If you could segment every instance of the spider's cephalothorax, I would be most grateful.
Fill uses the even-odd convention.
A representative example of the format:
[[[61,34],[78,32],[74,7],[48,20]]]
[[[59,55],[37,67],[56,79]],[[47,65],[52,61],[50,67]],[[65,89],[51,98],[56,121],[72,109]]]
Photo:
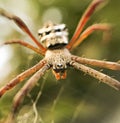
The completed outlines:
[[[74,33],[72,38],[68,44],[68,33],[65,24],[60,24],[47,23],[43,28],[38,31],[39,39],[40,37],[40,42],[36,39],[24,22],[18,17],[8,12],[3,9],[0,9],[0,15],[1,15],[8,18],[9,19],[14,21],[33,41],[36,45],[36,47],[22,40],[13,40],[5,42],[4,44],[12,44],[16,43],[33,50],[34,51],[40,55],[43,55],[44,57],[41,61],[34,66],[20,74],[0,89],[0,97],[9,90],[11,89],[26,78],[30,76],[31,76],[31,77],[21,89],[17,94],[14,99],[14,101],[12,109],[12,114],[13,116],[10,116],[13,118],[19,105],[21,102],[23,98],[27,93],[31,91],[31,90],[37,83],[37,82],[43,75],[48,69],[52,68],[54,74],[57,80],[58,79],[65,79],[66,77],[66,70],[69,66],[77,69],[101,81],[118,90],[120,90],[120,82],[117,80],[107,75],[88,66],[87,65],[95,66],[108,69],[115,70],[120,70],[120,64],[113,62],[104,61],[100,60],[83,58],[78,56],[73,55],[69,52],[77,46],[88,36],[92,33],[97,30],[102,30],[100,31],[108,32],[111,27],[109,24],[105,23],[94,24],[83,31],[83,28],[98,5],[105,1],[103,0],[93,0],[93,1],[83,15]],[[12,122],[8,121],[10,122],[8,123],[14,123]],[[33,76],[30,75],[34,74]]]
[[[43,45],[45,47],[50,49],[54,48],[53,49],[61,47],[64,45],[68,44],[68,33],[67,28],[65,24],[55,24],[51,22],[49,22],[45,24],[43,28],[39,29],[38,33],[40,40],[40,41]]]
[[[67,49],[63,47],[56,49],[52,49],[52,50],[50,49],[46,51],[45,57],[47,60],[50,66],[52,67],[53,73],[58,81],[60,79],[65,79],[66,77],[66,70],[67,68],[70,64],[71,54],[68,49]],[[60,45],[61,47],[61,44],[58,44],[58,46]]]

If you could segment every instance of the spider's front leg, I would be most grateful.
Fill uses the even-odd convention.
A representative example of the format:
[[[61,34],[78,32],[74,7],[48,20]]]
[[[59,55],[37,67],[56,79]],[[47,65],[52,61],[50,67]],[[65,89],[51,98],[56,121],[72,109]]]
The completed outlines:
[[[32,89],[37,83],[37,82],[43,75],[46,71],[47,70],[51,67],[47,64],[45,64],[42,68],[33,75],[26,83],[20,90],[16,95],[13,101],[12,111],[9,117],[7,117],[11,119],[11,122],[9,123],[12,123],[13,119],[14,120],[16,112],[20,104],[23,100],[24,98]]]
[[[116,89],[116,90],[120,90],[120,82],[113,78],[112,78],[109,76],[105,74],[91,68],[84,65],[80,64],[73,60],[70,64],[72,65],[70,66],[72,66],[77,69],[78,69],[91,76],[97,79],[102,82],[103,82]]]
[[[85,64],[99,67],[104,68],[110,69],[113,70],[119,70],[120,72],[120,64],[119,64],[115,62],[105,61],[93,59],[84,58],[72,55],[74,56],[71,57],[72,59],[73,60],[76,62],[77,62],[81,64]]]
[[[25,71],[17,76],[4,86],[1,88],[0,89],[0,97],[4,95],[6,92],[14,87],[19,83],[23,81],[23,80],[31,75],[37,71],[42,67],[45,65],[46,61],[44,60],[41,61],[37,64],[31,68]]]

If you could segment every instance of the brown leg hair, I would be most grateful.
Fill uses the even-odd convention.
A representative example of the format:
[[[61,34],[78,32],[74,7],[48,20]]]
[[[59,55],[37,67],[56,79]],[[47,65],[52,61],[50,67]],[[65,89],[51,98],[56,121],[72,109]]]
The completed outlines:
[[[13,113],[15,113],[18,107],[23,99],[32,89],[37,83],[37,82],[43,75],[46,71],[46,70],[50,68],[49,66],[45,64],[46,65],[42,66],[42,68],[33,75],[25,84],[16,95],[13,102]]]
[[[92,59],[84,58],[76,56],[72,56],[72,60],[73,60],[81,64],[86,64],[99,67],[104,68],[110,69],[113,70],[120,70],[120,64],[114,62],[104,61]]]
[[[101,31],[105,31],[103,32],[110,35],[108,36],[110,36],[111,25],[109,24],[95,24],[91,26],[86,29],[80,36],[73,45],[72,49],[76,47],[81,44],[84,39],[86,38],[92,33],[97,30]]]
[[[67,49],[71,49],[78,38],[84,27],[87,22],[95,10],[98,6],[100,4],[105,1],[103,0],[94,0],[89,6],[85,12],[80,20],[80,22],[79,22],[74,34],[71,40],[70,39],[70,43],[66,46]]]
[[[32,50],[41,55],[44,55],[42,51],[38,48],[37,48],[26,42],[22,40],[18,39],[14,40],[7,41],[0,45],[2,46],[3,45],[14,44],[18,44],[28,48]]]
[[[45,65],[46,61],[44,60],[41,61],[37,64],[31,68],[25,71],[17,76],[4,86],[0,89],[0,97],[4,95],[6,92],[14,87],[19,83],[23,81],[23,80],[31,75],[37,71]]]
[[[46,70],[50,68],[46,63],[43,67],[42,65],[42,68],[33,75],[25,84],[16,95],[14,98],[13,102],[12,111],[9,115],[6,121],[6,123],[14,123],[15,121],[15,117],[17,112],[17,108],[18,109],[20,104],[21,104],[24,99],[24,98],[32,89],[37,83],[37,82],[43,75],[46,71]]]
[[[20,28],[20,29],[26,33],[33,41],[40,49],[42,52],[42,54],[45,54],[46,48],[44,48],[34,36],[31,32],[27,26],[22,20],[23,19],[21,19],[15,15],[12,14],[8,12],[1,8],[0,9],[0,15],[1,15],[9,19],[14,21]]]
[[[82,71],[87,74],[97,79],[102,82],[103,82],[116,89],[116,90],[120,90],[120,82],[116,80],[113,78],[112,78],[109,76],[100,72],[93,69],[84,65],[77,63],[74,61],[70,63],[72,64],[71,65],[75,68]]]

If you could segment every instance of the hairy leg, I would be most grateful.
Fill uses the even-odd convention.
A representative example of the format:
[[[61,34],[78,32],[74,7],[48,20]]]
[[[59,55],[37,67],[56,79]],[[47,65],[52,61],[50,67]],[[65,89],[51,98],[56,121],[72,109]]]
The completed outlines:
[[[95,24],[91,26],[86,29],[80,36],[75,43],[74,43],[72,48],[74,48],[78,46],[78,45],[82,43],[82,41],[86,38],[92,33],[97,30],[102,31],[104,31],[105,34],[107,34],[107,36],[110,36],[111,25],[109,24]]]
[[[105,1],[103,0],[93,0],[93,1],[89,6],[83,15],[79,22],[74,34],[71,40],[70,39],[70,43],[66,46],[67,49],[71,49],[78,38],[84,27],[87,22],[95,10],[98,6],[100,4]]]
[[[20,90],[16,95],[13,102],[13,113],[15,113],[18,107],[23,99],[32,89],[37,83],[38,80],[43,76],[47,69],[48,70],[50,67],[49,66],[45,64],[42,68],[33,75],[26,83]]]
[[[15,121],[15,116],[17,112],[17,110],[19,106],[22,102],[24,99],[24,98],[32,89],[37,83],[37,82],[43,75],[46,71],[46,70],[50,68],[49,66],[45,64],[42,68],[33,75],[26,83],[20,90],[16,95],[13,101],[12,112],[11,112],[6,120],[6,123],[14,123]]]
[[[44,54],[46,50],[46,48],[44,48],[34,36],[31,32],[27,26],[22,20],[23,19],[21,19],[15,15],[12,14],[8,12],[1,8],[0,9],[0,15],[1,15],[9,19],[14,21],[20,28],[20,29],[26,33],[26,35],[27,33],[29,37],[33,40],[43,53]]]
[[[109,76],[105,74],[91,68],[84,65],[78,63],[74,61],[72,63],[71,61],[71,66],[72,66],[77,69],[82,71],[87,74],[97,79],[102,82],[103,82],[116,89],[116,90],[120,90],[120,82],[113,78],[112,78]]]
[[[113,70],[120,70],[120,64],[119,64],[115,62],[105,61],[92,59],[84,58],[76,56],[73,56],[70,58],[76,62],[80,63],[81,64],[86,64],[99,67],[104,68],[110,69]]]
[[[47,61],[43,60],[41,61],[37,64],[31,68],[25,71],[14,78],[8,83],[0,89],[0,97],[4,95],[6,92],[14,87],[19,83],[23,81],[23,80],[31,75],[37,71],[42,67],[43,67],[46,62]]]
[[[32,50],[41,55],[41,54],[44,55],[43,52],[42,53],[40,49],[35,47],[28,43],[22,40],[16,39],[17,40],[13,40],[7,41],[0,45],[0,46],[4,45],[13,44],[19,44]]]

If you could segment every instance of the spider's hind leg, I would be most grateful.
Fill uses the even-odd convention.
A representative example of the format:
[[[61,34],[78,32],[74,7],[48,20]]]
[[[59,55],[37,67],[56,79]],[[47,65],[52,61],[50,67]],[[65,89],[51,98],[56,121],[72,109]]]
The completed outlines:
[[[13,20],[19,28],[27,34],[39,48],[41,50],[42,54],[45,54],[46,50],[47,49],[43,47],[35,37],[29,29],[27,25],[24,23],[22,19],[15,15],[10,13],[5,10],[1,8],[0,9],[0,15],[9,19],[9,20]]]
[[[73,49],[74,48],[81,44],[85,38],[86,38],[95,31],[103,31],[104,32],[103,39],[103,40],[107,41],[111,38],[111,34],[112,26],[110,24],[104,23],[100,23],[98,24],[94,24],[86,29],[86,30],[82,32],[82,33],[73,45]]]
[[[33,46],[30,44],[22,40],[16,39],[15,40],[5,41],[4,43],[0,44],[0,46],[11,44],[18,44],[30,49],[41,55],[41,54],[44,55],[42,51],[38,48]]]
[[[67,46],[66,44],[66,48],[70,50],[71,49],[73,48],[74,43],[76,43],[77,39],[78,39],[84,27],[88,21],[95,10],[99,5],[105,1],[106,0],[93,0],[93,1],[89,6],[83,15],[79,22],[74,34],[71,40],[70,39],[70,44],[69,42]]]

